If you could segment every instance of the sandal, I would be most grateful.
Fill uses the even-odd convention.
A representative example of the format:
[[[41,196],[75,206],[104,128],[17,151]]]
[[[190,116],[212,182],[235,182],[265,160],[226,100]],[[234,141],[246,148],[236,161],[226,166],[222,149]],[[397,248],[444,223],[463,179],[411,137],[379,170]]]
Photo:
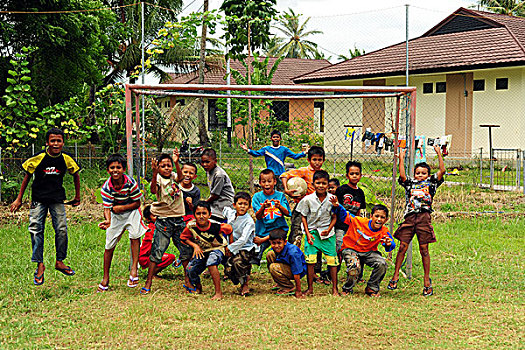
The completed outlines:
[[[107,286],[105,286],[101,284],[99,284],[97,288],[97,291],[95,292],[100,293],[107,292],[107,291],[109,287]]]
[[[423,296],[428,297],[428,296],[432,296],[433,294],[432,280],[430,278],[430,283],[429,287],[424,287],[423,290]]]
[[[377,292],[372,290],[371,288],[367,287],[365,289],[365,294],[370,297],[379,297],[380,295],[380,294],[378,290]]]
[[[271,291],[277,291],[281,288],[277,285],[275,285],[271,287]]]
[[[137,277],[132,277],[130,274],[129,279],[127,282],[127,286],[131,288],[134,288],[138,286],[139,279],[138,275]]]
[[[293,296],[295,295],[295,291],[294,290],[290,291],[280,290],[275,293],[275,294],[279,296]]]
[[[34,276],[34,285],[39,286],[44,284],[44,271],[41,275],[37,275],[38,271],[38,267],[35,271]],[[40,282],[36,281],[38,280],[42,280]]]
[[[142,295],[146,295],[150,293],[150,289],[148,289],[144,287],[142,287],[140,291],[141,296]]]
[[[55,267],[56,270],[62,273],[67,276],[71,276],[75,275],[75,271],[69,266],[66,266],[66,268],[57,268]]]
[[[390,290],[394,290],[398,288],[397,283],[398,285],[398,280],[391,279],[388,284],[387,287]]]
[[[183,286],[189,294],[192,294],[197,293],[197,287],[191,288],[187,286],[184,283]]]

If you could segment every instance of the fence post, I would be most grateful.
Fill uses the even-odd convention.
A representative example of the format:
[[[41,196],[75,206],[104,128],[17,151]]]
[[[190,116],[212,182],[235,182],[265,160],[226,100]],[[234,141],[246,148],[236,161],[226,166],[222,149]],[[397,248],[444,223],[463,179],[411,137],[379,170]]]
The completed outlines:
[[[480,151],[480,159],[479,163],[480,169],[480,179],[479,186],[482,187],[483,185],[483,149],[481,146]]]
[[[2,147],[0,147],[0,204],[2,201]]]
[[[522,159],[524,159],[524,161],[522,163],[522,172],[523,182],[522,180],[523,186],[523,193],[525,196],[525,150],[523,150],[522,153]]]
[[[493,150],[491,146],[489,151],[490,163],[490,189],[493,189],[494,183],[494,161]]]
[[[520,181],[521,175],[520,177],[521,163],[520,153],[521,153],[519,149],[517,149],[516,152],[516,179],[515,183],[519,191]]]
[[[79,143],[75,142],[75,159],[78,163],[78,144]]]
[[[333,158],[334,156],[333,165],[333,177],[335,177],[336,169],[336,146],[334,143],[334,151]]]

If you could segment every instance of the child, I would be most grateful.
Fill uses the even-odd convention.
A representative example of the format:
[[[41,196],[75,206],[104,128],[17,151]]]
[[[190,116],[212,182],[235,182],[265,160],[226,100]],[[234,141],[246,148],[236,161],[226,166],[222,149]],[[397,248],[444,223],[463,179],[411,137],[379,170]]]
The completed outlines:
[[[392,237],[384,225],[388,219],[388,209],[383,205],[376,205],[372,208],[371,215],[371,219],[354,216],[344,210],[334,197],[332,204],[337,208],[338,221],[342,221],[349,227],[343,238],[341,254],[347,266],[347,280],[343,286],[343,294],[346,295],[353,292],[353,288],[357,283],[362,272],[363,265],[367,265],[373,268],[373,270],[365,288],[365,292],[368,296],[379,297],[380,283],[383,279],[386,273],[387,267],[386,261],[377,250],[378,244],[383,244],[387,252],[392,251],[395,247]]]
[[[424,163],[419,163],[414,166],[414,179],[407,177],[405,172],[404,163],[405,149],[401,150],[399,156],[399,183],[405,188],[406,208],[404,218],[404,222],[399,226],[394,235],[401,243],[396,257],[395,270],[394,274],[388,285],[388,289],[395,290],[399,279],[399,271],[403,262],[407,248],[415,233],[418,239],[420,252],[422,259],[424,271],[424,283],[423,296],[429,296],[433,295],[433,287],[429,276],[430,268],[430,258],[427,244],[436,242],[436,240],[431,221],[432,204],[433,198],[437,189],[444,181],[443,177],[446,171],[439,146],[433,146],[439,161],[439,171],[430,177],[430,168],[428,164]]]
[[[63,179],[67,171],[74,177],[75,197],[69,204],[77,207],[80,203],[80,181],[79,172],[80,168],[76,161],[68,154],[61,151],[64,145],[64,134],[62,130],[55,128],[50,128],[46,134],[46,150],[38,153],[24,162],[22,166],[26,172],[17,198],[10,206],[11,212],[16,212],[21,206],[24,193],[31,178],[34,174],[32,189],[32,201],[29,216],[29,231],[31,235],[32,253],[31,261],[37,263],[33,283],[38,286],[44,284],[44,273],[45,267],[43,261],[44,235],[45,221],[49,210],[55,232],[56,261],[54,268],[67,276],[73,276],[76,272],[69,266],[65,265],[63,261],[67,256],[67,245],[68,241],[66,215],[64,204],[65,197],[65,190],[63,186]]]
[[[252,203],[253,208],[257,220],[255,224],[255,235],[254,242],[257,246],[258,252],[252,261],[252,264],[260,265],[261,260],[264,253],[270,246],[269,234],[272,230],[281,229],[287,232],[289,229],[284,216],[290,216],[290,210],[288,202],[283,192],[275,191],[276,178],[272,170],[268,169],[263,169],[259,176],[259,181],[262,191],[258,192],[253,196]]]
[[[286,241],[286,232],[281,229],[275,229],[270,232],[269,239],[272,249],[267,255],[268,267],[270,273],[277,286],[277,295],[295,295],[296,298],[304,298],[301,289],[301,278],[306,274],[307,270],[305,258],[303,252],[295,245],[291,244]],[[292,284],[292,279],[296,285]]]
[[[274,172],[275,176],[279,177],[285,170],[284,162],[286,157],[290,157],[294,159],[299,159],[306,156],[307,146],[303,144],[303,151],[299,153],[294,153],[287,147],[280,145],[281,139],[281,133],[277,130],[273,130],[270,135],[271,137],[272,146],[266,146],[257,151],[251,150],[245,145],[241,145],[241,148],[248,152],[251,155],[255,157],[265,156],[266,167]],[[278,184],[277,190],[282,191],[282,184]]]
[[[251,196],[245,192],[239,192],[234,197],[234,209],[227,207],[224,208],[223,213],[233,230],[233,243],[230,243],[225,249],[225,254],[228,258],[226,262],[224,272],[235,285],[241,284],[240,295],[246,297],[249,293],[248,281],[251,271],[251,261],[255,256],[255,246],[254,242],[255,228],[255,224],[248,211],[251,205]]]
[[[105,220],[98,225],[101,229],[106,230],[106,240],[103,267],[103,278],[97,288],[97,292],[107,292],[109,283],[109,273],[113,256],[114,250],[124,231],[128,231],[131,246],[132,262],[129,279],[127,283],[128,287],[135,288],[138,284],[138,258],[139,254],[140,238],[146,230],[146,228],[142,221],[139,209],[142,196],[137,184],[134,179],[124,174],[127,164],[126,158],[119,154],[111,154],[106,161],[107,172],[110,176],[108,180],[102,186],[101,192],[104,208],[104,216]]]
[[[301,177],[307,182],[307,190],[306,194],[310,194],[314,192],[313,177],[314,172],[321,169],[325,159],[325,153],[323,148],[318,146],[312,146],[308,151],[308,158],[309,166],[290,170],[282,174],[280,178],[281,178],[285,193],[291,196],[296,204],[304,197],[297,196],[293,191],[289,190],[287,183],[290,178],[295,177]],[[295,207],[291,216],[291,226],[288,238],[288,242],[301,247],[302,233],[302,229],[301,225],[302,221],[301,216],[297,211]]]
[[[186,244],[193,248],[193,256],[187,267],[187,274],[190,280],[182,286],[190,293],[202,294],[202,286],[200,280],[200,275],[207,267],[212,278],[215,290],[212,300],[218,300],[222,299],[222,294],[218,266],[222,263],[225,253],[225,247],[232,243],[232,227],[227,224],[222,224],[210,221],[211,213],[211,208],[210,203],[203,201],[199,201],[194,206],[194,211],[195,221],[190,221],[181,235],[181,240]]]
[[[210,197],[205,201],[211,204],[211,219],[218,222],[222,222],[224,218],[222,213],[224,208],[233,205],[234,189],[231,180],[225,171],[217,165],[216,151],[210,148],[209,148],[204,150],[201,156],[201,165],[207,173],[207,179],[210,192]]]
[[[337,272],[338,260],[336,248],[335,233],[333,230],[336,220],[336,215],[332,213],[332,198],[336,197],[327,193],[329,174],[323,170],[319,170],[314,173],[313,180],[315,192],[309,195],[305,196],[297,206],[296,209],[302,216],[302,222],[306,233],[307,241],[304,248],[308,270],[308,289],[305,293],[305,295],[313,294],[314,266],[317,261],[317,252],[321,252],[325,254],[332,281],[332,293],[335,297],[339,295],[337,288]]]
[[[200,189],[192,183],[197,177],[197,167],[195,164],[188,162],[183,165],[181,170],[183,177],[181,183],[180,183],[183,194],[185,210],[184,222],[186,223],[194,219],[193,214],[193,204],[198,202],[200,199]]]
[[[191,249],[186,245],[181,243],[180,236],[185,226],[183,218],[185,214],[183,195],[179,183],[183,177],[179,161],[179,153],[178,149],[174,149],[172,157],[167,154],[162,154],[156,159],[152,159],[152,168],[153,172],[150,187],[151,193],[156,194],[157,201],[152,204],[151,211],[157,218],[155,224],[155,228],[151,252],[147,279],[144,286],[139,293],[143,294],[147,294],[151,291],[152,280],[158,265],[162,263],[162,258],[170,243],[171,238],[179,251],[179,258],[183,266],[186,267],[192,254]],[[176,173],[172,171],[175,164]],[[187,277],[185,273],[185,279],[187,282]]]
[[[139,255],[139,263],[143,269],[149,267],[150,258],[153,237],[155,226],[156,217],[151,212],[151,206],[147,205],[143,210],[143,219],[148,223],[148,227],[141,245]],[[175,255],[165,253],[162,257],[162,262],[158,264],[154,272],[154,276],[156,276],[165,268],[172,264],[176,260]]]

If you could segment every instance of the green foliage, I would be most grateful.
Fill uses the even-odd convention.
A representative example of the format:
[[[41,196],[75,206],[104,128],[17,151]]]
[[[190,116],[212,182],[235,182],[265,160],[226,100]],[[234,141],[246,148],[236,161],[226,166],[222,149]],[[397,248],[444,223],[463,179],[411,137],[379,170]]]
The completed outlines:
[[[338,55],[338,59],[341,60],[345,61],[365,54],[365,50],[364,49],[360,49],[354,46],[354,47],[352,50],[351,47],[348,51],[348,55]]]
[[[489,11],[496,13],[508,15],[521,16],[521,17],[525,16],[525,1],[521,0],[522,1],[516,0],[479,0],[479,4],[485,7]]]

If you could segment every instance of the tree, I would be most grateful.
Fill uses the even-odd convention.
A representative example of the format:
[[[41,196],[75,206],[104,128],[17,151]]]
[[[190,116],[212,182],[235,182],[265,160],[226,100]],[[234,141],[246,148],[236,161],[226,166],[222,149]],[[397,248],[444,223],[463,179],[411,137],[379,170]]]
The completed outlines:
[[[306,28],[311,17],[308,17],[302,24],[300,21],[301,14],[296,14],[290,7],[282,16],[278,17],[276,25],[274,27],[285,37],[276,37],[275,42],[268,49],[268,55],[278,57],[284,56],[290,58],[313,58],[318,56],[318,51],[317,44],[305,38],[310,36],[323,33],[322,31],[316,30],[307,30]]]
[[[351,47],[348,51],[349,55],[347,56],[343,54],[342,55],[338,55],[338,59],[345,61],[365,54],[365,50],[359,49],[358,48],[354,46],[354,49],[351,49]]]
[[[521,16],[525,16],[525,1],[509,0],[480,0],[479,3],[481,5],[491,12],[508,15]]]

